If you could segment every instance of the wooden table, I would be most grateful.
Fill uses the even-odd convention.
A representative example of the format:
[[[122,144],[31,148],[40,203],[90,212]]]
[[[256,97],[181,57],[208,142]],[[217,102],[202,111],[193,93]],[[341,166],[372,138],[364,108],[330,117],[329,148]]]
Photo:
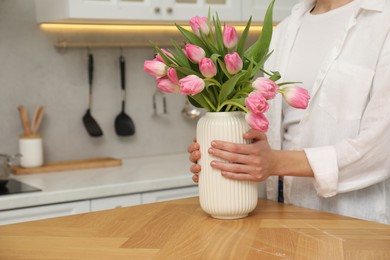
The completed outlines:
[[[0,259],[133,259],[311,259],[324,259],[328,260],[347,259],[390,259],[390,226],[293,206],[285,205],[270,201],[260,200],[256,209],[248,218],[237,220],[222,220],[212,219],[200,209],[198,198],[188,199],[130,207],[17,224],[0,226]]]

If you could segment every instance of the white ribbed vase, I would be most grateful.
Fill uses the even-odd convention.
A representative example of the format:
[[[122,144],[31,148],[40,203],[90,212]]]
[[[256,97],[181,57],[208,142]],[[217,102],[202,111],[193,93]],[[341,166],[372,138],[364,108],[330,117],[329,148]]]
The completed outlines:
[[[201,207],[205,212],[218,219],[234,219],[246,217],[256,207],[258,198],[257,182],[239,181],[228,179],[222,176],[219,170],[214,169],[210,165],[211,160],[220,160],[208,153],[212,140],[222,140],[237,143],[246,143],[242,136],[250,128],[245,120],[245,114],[242,112],[209,112],[198,121],[197,128],[197,141],[200,146],[201,158],[198,163],[201,165],[201,171],[199,175],[199,195]]]

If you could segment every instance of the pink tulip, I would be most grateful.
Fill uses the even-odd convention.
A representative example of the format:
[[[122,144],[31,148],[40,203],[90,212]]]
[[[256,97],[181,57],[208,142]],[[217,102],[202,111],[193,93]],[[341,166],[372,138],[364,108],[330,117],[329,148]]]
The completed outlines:
[[[267,111],[269,107],[269,105],[267,101],[260,91],[252,91],[245,100],[246,107],[253,113],[257,115],[261,114]]]
[[[200,36],[200,30],[204,35],[208,35],[210,30],[207,17],[203,17],[195,16],[196,17],[192,17],[189,22],[193,32],[198,36]]]
[[[261,92],[263,96],[267,99],[273,99],[278,92],[278,90],[277,92],[279,86],[273,81],[269,79],[262,77],[258,77],[252,84],[252,86],[256,89]]]
[[[242,69],[243,65],[243,63],[238,53],[234,52],[234,53],[225,55],[224,59],[228,72],[233,75],[237,73]]]
[[[168,68],[167,72],[167,76],[170,81],[177,85],[179,85],[179,81],[176,70],[172,68]]]
[[[202,74],[205,78],[212,78],[217,74],[217,70],[216,66],[212,60],[208,58],[204,58],[200,61],[199,65],[199,69]]]
[[[193,63],[198,64],[201,60],[201,59],[205,57],[205,51],[200,47],[199,46],[188,43],[185,46],[185,53],[187,56]]]
[[[279,90],[282,94],[285,101],[291,106],[295,108],[305,109],[308,105],[308,104],[310,97],[307,90],[303,88],[296,86],[289,86]]]
[[[166,75],[167,69],[168,67],[164,63],[157,60],[146,60],[144,63],[144,71],[158,78],[164,77]]]
[[[268,130],[269,123],[267,119],[264,115],[265,114],[256,114],[249,112],[247,114],[246,112],[245,118],[249,126],[253,129],[265,132]]]
[[[165,61],[164,61],[159,53],[157,53],[155,60],[159,61],[163,63],[165,63]],[[173,55],[169,52],[163,49],[160,50],[167,56],[171,58],[173,58]]]
[[[238,36],[236,30],[233,26],[226,25],[224,26],[223,35],[223,40],[224,46],[228,49],[233,49],[237,44],[238,40]]]
[[[193,96],[203,91],[205,84],[203,80],[197,76],[195,75],[189,75],[179,80],[180,88],[180,94],[191,95]]]
[[[163,77],[165,78],[156,79],[158,89],[159,89],[164,92],[171,93],[178,93],[179,91],[179,85],[172,82],[169,78]]]

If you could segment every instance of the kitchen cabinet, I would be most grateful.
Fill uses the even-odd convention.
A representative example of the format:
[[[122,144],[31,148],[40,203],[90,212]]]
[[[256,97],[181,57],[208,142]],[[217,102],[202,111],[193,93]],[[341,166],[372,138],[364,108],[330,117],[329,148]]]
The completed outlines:
[[[136,21],[188,21],[194,15],[207,16],[209,8],[213,14],[216,10],[223,21],[237,21],[241,20],[241,2],[232,0],[35,0],[37,20],[39,23],[44,22],[62,21],[75,22],[87,20],[97,22],[102,20],[123,21],[129,22]]]
[[[253,21],[261,22],[264,17],[270,1],[268,0],[242,0],[242,16],[246,21],[251,15]],[[289,16],[294,5],[298,3],[301,0],[278,0],[280,1],[275,1],[273,19],[275,22],[279,22],[288,16]]]
[[[125,207],[177,199],[184,198],[193,197],[198,195],[198,186],[188,186],[190,187],[176,188],[142,193],[122,195],[103,198],[99,198],[88,200],[40,206],[18,209],[4,211],[0,211],[0,225],[10,224],[29,221],[58,217],[82,213]]]
[[[90,200],[90,211],[94,211],[105,210],[124,207],[137,205],[141,204],[141,194],[132,194],[128,195],[118,196],[111,197],[94,199]]]
[[[93,211],[105,210],[124,207],[150,203],[159,202],[177,199],[198,196],[198,186],[192,186],[190,187],[176,188],[172,189],[147,192],[140,194],[133,194],[120,196],[116,196],[104,198],[92,199],[90,202],[90,209],[93,213]]]
[[[164,190],[151,192],[143,193],[142,196],[142,204],[146,204],[166,201],[178,199],[198,196],[198,187],[196,186],[192,186],[190,187],[178,188],[174,189]]]
[[[90,211],[90,206],[88,200],[82,201],[65,203],[49,205],[18,209],[5,211],[0,211],[0,225],[29,221],[57,217],[65,216],[74,214],[85,213]]]

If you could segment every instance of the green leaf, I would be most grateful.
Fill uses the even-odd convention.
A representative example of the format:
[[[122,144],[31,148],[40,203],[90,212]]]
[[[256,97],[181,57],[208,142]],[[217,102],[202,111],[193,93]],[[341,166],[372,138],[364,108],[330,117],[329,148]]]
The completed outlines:
[[[204,98],[201,93],[199,93],[193,96],[188,95],[190,101],[190,103],[192,98],[196,103],[200,105],[200,107],[202,107],[209,111],[212,111],[212,109],[209,105]]]
[[[220,104],[225,101],[230,94],[231,94],[240,78],[247,72],[245,71],[241,71],[241,72],[233,76],[228,80],[221,86],[221,90],[218,98],[219,104]]]
[[[192,75],[192,74],[197,76],[201,78],[203,78],[203,76],[199,73],[189,68],[176,66],[177,67],[173,67],[178,71],[179,71],[184,74],[187,75]]]
[[[217,61],[220,56],[221,58],[221,55],[217,53],[215,53],[211,55],[210,58],[216,65],[217,63]]]
[[[206,52],[206,56],[210,56],[210,53],[206,46],[199,37],[192,32],[191,32],[187,30],[181,26],[177,24],[175,24],[178,29],[183,35],[186,39],[188,39],[190,43],[198,46],[202,48]]]
[[[237,52],[241,58],[242,56],[243,58],[243,52],[247,38],[248,36],[251,23],[252,17],[250,17],[244,30],[238,42],[237,47]]]
[[[254,68],[252,73],[251,75],[252,77],[255,76],[256,73],[260,70],[264,72],[265,74],[270,75],[271,75],[271,74],[263,69],[263,66],[266,60],[270,57],[273,52],[272,50],[270,53],[269,53],[265,56],[263,58],[260,62],[258,62]]]
[[[252,46],[248,48],[244,55],[246,57],[249,59],[253,58],[255,62],[259,62],[268,52],[270,43],[271,41],[273,30],[273,9],[275,0],[272,0],[267,9],[265,17],[264,16],[263,28],[258,39]]]
[[[204,35],[200,30],[200,34],[203,41],[209,51],[214,54],[219,52],[212,42],[208,39],[206,35]]]
[[[175,59],[171,59],[173,58],[167,56],[155,43],[154,47],[156,51],[161,57],[165,63],[166,64],[169,66],[170,66],[175,63],[177,63]]]
[[[243,106],[245,106],[245,99],[247,98],[238,98],[236,99],[232,99],[225,102],[229,104],[230,104],[234,103],[239,104]]]
[[[206,91],[202,91],[202,93],[205,97],[209,98],[208,99],[213,105],[215,108],[217,105],[217,100],[215,96],[214,96],[212,92],[209,91],[209,87],[216,86],[214,85],[208,85],[208,86],[206,85],[205,87]]]
[[[268,78],[275,82],[281,78],[281,76],[279,72],[277,71],[273,72],[275,71],[272,71],[272,74],[270,78]]]
[[[197,102],[196,101],[194,98],[191,97],[193,96],[187,95],[187,98],[192,105],[198,108],[203,108],[203,106]]]
[[[296,84],[302,84],[302,82],[281,82],[283,83],[278,83],[279,86],[289,85]]]
[[[172,41],[172,45],[173,45],[176,51],[177,52],[172,53],[180,65],[186,67],[190,68],[191,66],[188,58],[183,52],[179,45],[174,41]]]
[[[231,78],[232,76],[227,70],[225,63],[218,58],[217,61],[221,69],[228,78]]]
[[[223,44],[223,36],[221,28],[220,19],[219,21],[218,13],[217,15],[216,13],[217,17],[216,19],[213,18],[214,25],[215,29],[216,41],[218,48],[219,52],[221,55],[225,55],[226,53],[225,48]]]

